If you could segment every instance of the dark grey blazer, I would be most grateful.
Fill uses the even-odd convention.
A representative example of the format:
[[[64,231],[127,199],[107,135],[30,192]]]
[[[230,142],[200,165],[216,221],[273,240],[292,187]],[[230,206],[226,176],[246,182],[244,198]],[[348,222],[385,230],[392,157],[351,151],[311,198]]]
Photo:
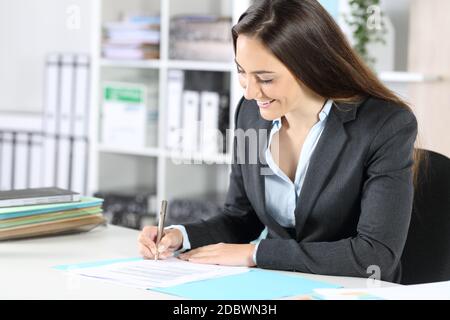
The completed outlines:
[[[313,154],[295,212],[296,222],[295,230],[285,229],[276,222],[265,209],[264,177],[261,173],[266,161],[260,155],[258,164],[238,164],[237,152],[238,148],[235,137],[234,156],[227,199],[222,213],[212,219],[185,225],[192,248],[221,242],[228,243],[249,243],[257,238],[266,225],[269,231],[268,238],[261,241],[257,253],[257,265],[261,268],[295,271],[326,275],[365,277],[372,275],[371,266],[380,267],[382,280],[399,282],[401,274],[400,259],[406,239],[411,216],[414,191],[412,177],[413,154],[414,144],[417,134],[417,120],[411,112],[399,106],[374,98],[368,98],[358,105],[334,104],[323,133]],[[253,101],[242,99],[236,111],[236,128],[245,130],[252,129],[264,129],[270,132],[271,122],[261,118],[257,104]],[[260,145],[267,147],[267,135],[263,134],[258,140]],[[248,156],[250,149],[247,142],[244,149]]]

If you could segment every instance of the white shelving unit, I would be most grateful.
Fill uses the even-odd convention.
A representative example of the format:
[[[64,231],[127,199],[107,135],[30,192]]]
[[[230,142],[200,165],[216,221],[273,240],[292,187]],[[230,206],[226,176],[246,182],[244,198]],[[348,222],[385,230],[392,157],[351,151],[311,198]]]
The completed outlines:
[[[442,81],[442,77],[438,75],[408,72],[390,71],[385,71],[378,74],[379,79],[383,82],[393,91],[407,101],[410,101],[411,89],[413,85],[420,84],[433,83],[437,82]]]
[[[91,172],[90,191],[106,191],[119,188],[125,189],[138,187],[156,191],[159,204],[162,199],[194,197],[209,193],[225,193],[228,185],[230,154],[191,154],[175,153],[165,149],[166,128],[168,92],[167,83],[168,71],[174,69],[178,70],[211,71],[230,73],[230,125],[232,125],[235,107],[242,95],[233,62],[214,62],[171,60],[169,50],[171,17],[178,14],[211,14],[232,16],[234,23],[250,4],[250,0],[133,0],[126,1],[114,0],[98,0],[93,4],[95,13],[93,25],[97,27],[93,39],[92,103],[93,107],[92,123],[94,140],[92,151],[95,164]],[[114,81],[144,83],[153,83],[158,82],[159,94],[158,110],[159,114],[158,127],[158,145],[144,148],[127,148],[104,145],[100,143],[100,125],[101,85],[103,81]],[[117,21],[122,12],[141,12],[161,15],[160,60],[120,61],[104,59],[101,56],[101,30],[105,21]]]
[[[379,78],[383,81],[387,83],[404,83],[402,84],[414,83],[437,82],[443,79],[439,76],[435,75],[431,75],[419,73],[405,72],[397,72],[388,71],[379,73]]]
[[[207,193],[225,193],[228,186],[229,166],[231,154],[195,154],[187,156],[182,153],[175,153],[165,149],[166,123],[168,94],[167,79],[169,70],[216,71],[230,74],[230,125],[232,125],[235,108],[242,94],[233,62],[213,62],[174,60],[169,59],[170,27],[171,17],[177,14],[212,14],[232,16],[234,24],[250,4],[251,0],[130,0],[126,1],[116,0],[97,0],[92,2],[95,29],[93,33],[92,46],[93,50],[92,75],[92,147],[91,152],[94,165],[91,167],[89,188],[90,192],[141,187],[157,191],[158,204],[162,199],[172,199],[176,197],[192,197]],[[100,100],[101,85],[103,81],[123,81],[127,82],[148,83],[157,83],[159,96],[158,109],[159,113],[157,145],[140,148],[127,148],[104,145],[100,143]],[[119,13],[132,11],[161,15],[160,60],[130,61],[109,60],[101,58],[101,32],[104,22],[119,20]],[[384,72],[379,75],[381,80],[396,87],[400,85],[401,89],[409,83],[433,81],[439,78],[419,74]]]

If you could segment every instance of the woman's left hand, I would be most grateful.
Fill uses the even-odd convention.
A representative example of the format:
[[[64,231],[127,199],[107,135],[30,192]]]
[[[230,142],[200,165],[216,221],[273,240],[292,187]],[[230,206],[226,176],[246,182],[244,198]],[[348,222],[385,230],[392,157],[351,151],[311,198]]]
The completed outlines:
[[[198,248],[182,254],[180,254],[179,258],[186,261],[203,264],[211,264],[231,266],[241,266],[252,267],[256,266],[253,260],[253,255],[255,248],[255,244],[232,244],[218,243],[220,244],[211,245]]]

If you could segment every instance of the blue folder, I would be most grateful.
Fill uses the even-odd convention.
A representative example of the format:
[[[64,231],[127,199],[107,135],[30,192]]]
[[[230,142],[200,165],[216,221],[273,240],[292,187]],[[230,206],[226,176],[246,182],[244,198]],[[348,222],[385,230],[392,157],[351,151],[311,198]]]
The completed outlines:
[[[342,286],[307,279],[303,277],[294,275],[289,275],[271,271],[259,270],[250,270],[250,271],[240,274],[205,280],[188,283],[171,287],[152,289],[154,291],[186,298],[190,299],[209,300],[267,300],[304,295],[313,294],[313,289],[324,288],[339,288]]]
[[[1,208],[0,211],[0,220],[12,219],[13,218],[24,217],[41,214],[63,211],[79,209],[97,206],[99,206],[103,203],[103,199],[88,197],[84,197],[78,202],[74,202],[53,204],[37,205],[17,207]]]

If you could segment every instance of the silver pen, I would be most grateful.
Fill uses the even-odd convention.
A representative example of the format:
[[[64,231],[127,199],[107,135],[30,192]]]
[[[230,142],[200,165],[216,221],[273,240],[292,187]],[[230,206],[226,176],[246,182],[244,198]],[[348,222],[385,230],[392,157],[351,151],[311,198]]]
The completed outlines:
[[[159,216],[158,227],[156,243],[156,251],[155,260],[156,262],[159,258],[159,255],[158,246],[160,242],[164,232],[164,225],[166,214],[168,202],[165,200],[163,200],[161,204],[161,208]]]

